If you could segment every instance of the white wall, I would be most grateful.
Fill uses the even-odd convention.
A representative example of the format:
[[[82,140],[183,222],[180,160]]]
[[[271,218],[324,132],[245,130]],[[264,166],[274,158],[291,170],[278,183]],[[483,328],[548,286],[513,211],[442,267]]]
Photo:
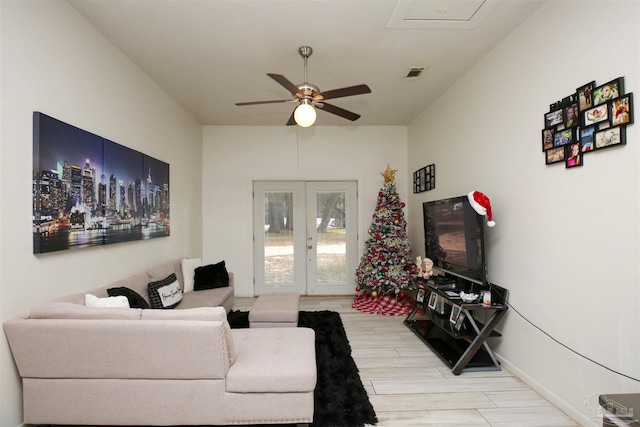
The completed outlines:
[[[500,327],[504,337],[495,341],[495,348],[509,367],[573,417],[587,424],[597,408],[598,393],[640,392],[640,383],[606,370],[560,346],[522,319],[515,310],[571,349],[626,375],[640,379],[639,177],[638,123],[627,128],[628,145],[587,154],[582,168],[567,169],[561,164],[546,166],[541,147],[541,130],[550,104],[574,92],[576,88],[594,79],[598,85],[624,75],[626,91],[639,96],[639,51],[640,3],[633,1],[549,1],[520,26],[409,127],[409,173],[427,164],[436,163],[436,190],[410,197],[410,237],[415,251],[423,253],[422,202],[481,190],[491,197],[496,227],[488,230],[488,264],[490,280],[509,289],[512,308]]]
[[[315,127],[303,129],[297,127],[240,127],[206,126],[203,133],[203,262],[215,262],[225,260],[228,268],[235,273],[236,296],[253,296],[252,186],[254,180],[350,180],[358,182],[359,260],[379,191],[385,181],[380,174],[388,165],[397,170],[397,186],[401,199],[406,200],[409,186],[407,179],[407,140],[406,127]]]
[[[110,44],[66,2],[39,1],[19,2],[1,1],[0,5],[2,62],[0,68],[2,101],[0,159],[1,231],[0,254],[0,317],[2,321],[28,311],[34,305],[58,296],[88,290],[160,262],[183,255],[199,256],[201,247],[201,126]],[[32,111],[39,111],[169,163],[171,192],[171,237],[33,256],[31,229]],[[3,333],[0,344],[0,426],[17,426],[22,422],[21,389],[6,339]]]

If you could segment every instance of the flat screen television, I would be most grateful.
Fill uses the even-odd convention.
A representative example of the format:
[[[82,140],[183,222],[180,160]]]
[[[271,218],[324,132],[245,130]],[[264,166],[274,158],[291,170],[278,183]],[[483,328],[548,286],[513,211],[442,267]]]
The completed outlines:
[[[431,259],[437,269],[457,277],[482,285],[487,285],[487,276],[484,245],[484,216],[478,215],[470,204],[467,195],[440,200],[432,201],[423,203],[423,212],[425,243],[426,257]]]

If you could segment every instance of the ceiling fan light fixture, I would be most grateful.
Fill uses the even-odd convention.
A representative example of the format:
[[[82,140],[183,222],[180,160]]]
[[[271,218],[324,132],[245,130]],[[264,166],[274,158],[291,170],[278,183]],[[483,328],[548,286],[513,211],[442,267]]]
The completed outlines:
[[[303,100],[303,103],[296,108],[294,114],[294,119],[297,124],[302,127],[309,127],[315,123],[316,119],[316,111],[314,107],[310,104],[308,100]]]
[[[307,82],[307,60],[313,51],[311,47],[305,46],[299,47],[299,54],[304,58],[304,76],[305,82],[299,85],[295,85],[283,75],[271,73],[266,74],[283,87],[287,89],[293,98],[289,99],[266,101],[257,101],[236,103],[237,106],[242,106],[288,102],[296,103],[300,104],[294,110],[286,124],[288,126],[297,124],[301,127],[308,127],[313,125],[316,120],[316,107],[327,113],[333,114],[345,119],[352,121],[359,119],[360,115],[331,104],[324,102],[327,100],[363,94],[371,93],[371,89],[365,84],[352,86],[321,92],[318,87]]]

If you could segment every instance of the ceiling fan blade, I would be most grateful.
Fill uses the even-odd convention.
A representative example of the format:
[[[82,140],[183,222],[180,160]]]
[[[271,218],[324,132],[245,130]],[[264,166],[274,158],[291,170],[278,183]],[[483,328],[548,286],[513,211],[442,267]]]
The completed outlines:
[[[295,118],[294,119],[295,108],[291,115],[289,119],[286,124],[287,126],[296,125]]]
[[[352,121],[358,120],[361,116],[357,114],[347,110],[341,108],[334,105],[323,102],[322,104],[316,104],[317,107],[329,113],[331,113]]]
[[[291,102],[296,100],[268,100],[270,101],[265,101],[245,102],[235,103],[235,105],[240,106],[252,105],[265,104],[278,103]]]
[[[359,85],[321,92],[323,99],[333,99],[337,98],[362,94],[371,93],[371,89],[365,84]]]
[[[285,77],[283,75],[268,73],[266,74],[273,79],[288,90],[290,93],[294,95],[300,92],[299,88],[290,81]]]

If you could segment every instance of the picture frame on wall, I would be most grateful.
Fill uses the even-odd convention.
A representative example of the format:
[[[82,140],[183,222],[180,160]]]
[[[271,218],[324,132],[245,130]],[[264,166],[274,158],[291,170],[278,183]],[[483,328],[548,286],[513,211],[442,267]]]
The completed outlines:
[[[585,111],[593,106],[593,91],[595,88],[595,81],[592,81],[576,89],[576,92],[578,100],[578,105],[579,111]]]
[[[564,146],[565,152],[564,156],[565,158],[565,167],[568,168],[579,167],[583,165],[583,154],[580,142],[577,141],[570,144]]]
[[[435,188],[435,164],[430,164],[414,172],[413,177],[413,192],[418,193],[431,190]]]
[[[573,168],[583,166],[584,162],[584,154],[615,146],[626,145],[626,127],[634,123],[633,93],[624,93],[624,77],[619,77],[597,86],[595,80],[588,82],[577,88],[574,93],[564,97],[558,101],[551,103],[549,112],[544,113],[544,127],[541,132],[542,148],[545,158],[545,165],[564,163],[566,168]]]
[[[575,128],[567,128],[554,132],[553,137],[553,147],[559,147],[571,143],[575,141]]]
[[[619,77],[601,85],[595,88],[593,92],[593,105],[596,106],[603,104],[618,97],[624,93],[624,89],[623,78]]]
[[[426,166],[425,167],[425,191],[427,191],[431,190],[435,188],[435,164],[431,164]]]
[[[553,137],[554,131],[551,129],[543,129],[542,132],[542,150],[543,152],[548,149],[553,148]]]
[[[633,94],[630,93],[614,99],[610,101],[610,114],[612,126],[616,126],[633,124]]]
[[[589,152],[595,150],[594,143],[595,126],[591,126],[580,129],[580,134],[579,138],[581,143],[583,153]]]
[[[580,122],[580,117],[577,103],[574,103],[564,108],[564,124],[566,128],[575,127],[579,126]]]
[[[564,119],[564,113],[563,109],[559,109],[545,114],[545,128],[552,128],[558,125],[563,123]]]
[[[563,146],[547,149],[545,155],[545,164],[548,165],[564,161],[565,150]]]
[[[600,130],[595,133],[595,149],[597,150],[611,147],[626,144],[626,132],[624,132],[624,126],[615,126]]]
[[[584,111],[583,114],[583,126],[588,126],[605,121],[609,121],[609,111],[608,104],[601,104]]]

